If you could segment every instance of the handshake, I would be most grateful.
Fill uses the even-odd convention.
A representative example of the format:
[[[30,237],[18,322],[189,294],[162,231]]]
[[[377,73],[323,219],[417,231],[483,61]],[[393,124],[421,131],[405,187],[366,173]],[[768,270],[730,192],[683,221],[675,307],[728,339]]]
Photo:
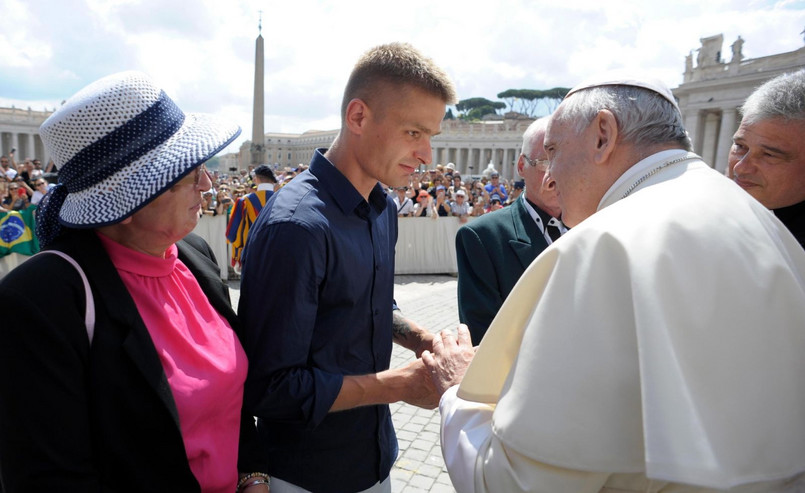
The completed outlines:
[[[431,341],[432,348],[422,351],[421,357],[402,368],[408,375],[410,383],[402,400],[410,404],[427,409],[432,409],[438,406],[441,397],[448,388],[460,384],[475,354],[476,349],[472,344],[471,337],[466,325],[460,323],[455,336],[450,330],[444,330],[434,335]]]

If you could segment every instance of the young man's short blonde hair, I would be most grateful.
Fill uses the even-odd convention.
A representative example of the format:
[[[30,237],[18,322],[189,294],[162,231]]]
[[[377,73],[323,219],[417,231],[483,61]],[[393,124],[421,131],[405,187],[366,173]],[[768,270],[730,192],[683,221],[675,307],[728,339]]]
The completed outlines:
[[[350,101],[357,98],[371,104],[374,97],[384,90],[390,87],[397,89],[404,86],[412,86],[441,98],[447,106],[456,103],[456,95],[454,86],[445,72],[434,63],[432,59],[426,57],[408,43],[395,42],[374,47],[362,55],[353,69],[345,89],[341,110],[342,120],[346,114],[346,109]]]

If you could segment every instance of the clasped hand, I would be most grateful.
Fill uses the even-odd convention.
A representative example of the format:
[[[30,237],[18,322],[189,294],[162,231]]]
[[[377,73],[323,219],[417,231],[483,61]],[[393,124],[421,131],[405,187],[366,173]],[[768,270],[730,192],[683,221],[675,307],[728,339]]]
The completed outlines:
[[[475,354],[475,349],[472,344],[471,337],[466,325],[460,324],[457,330],[457,337],[447,330],[442,331],[433,341],[433,351],[423,351],[422,360],[430,373],[431,379],[439,398],[449,388],[460,383]]]

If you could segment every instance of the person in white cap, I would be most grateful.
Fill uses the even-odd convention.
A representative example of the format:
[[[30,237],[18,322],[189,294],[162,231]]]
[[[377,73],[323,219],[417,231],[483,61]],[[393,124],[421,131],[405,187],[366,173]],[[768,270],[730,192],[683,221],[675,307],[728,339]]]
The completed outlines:
[[[467,329],[459,325],[458,340],[447,331],[423,357],[442,396],[440,404],[444,460],[457,492],[713,492],[805,492],[805,336],[805,252],[775,215],[693,154],[673,94],[658,81],[602,76],[572,89],[552,117],[545,138],[550,174],[556,181],[563,221],[572,229],[533,261],[507,299],[474,355]]]
[[[129,492],[165,491],[214,493],[256,493],[268,491],[268,466],[260,449],[253,417],[242,405],[248,362],[240,341],[242,332],[209,245],[191,233],[199,219],[203,192],[212,186],[203,163],[236,138],[240,127],[205,114],[185,114],[146,74],[125,71],[97,80],[70,98],[39,127],[45,148],[59,168],[59,182],[42,200],[37,218],[37,237],[47,252],[34,256],[0,280],[0,309],[5,314],[0,333],[0,475],[5,493],[51,489],[68,492],[110,491]],[[47,304],[35,303],[45,295]]]

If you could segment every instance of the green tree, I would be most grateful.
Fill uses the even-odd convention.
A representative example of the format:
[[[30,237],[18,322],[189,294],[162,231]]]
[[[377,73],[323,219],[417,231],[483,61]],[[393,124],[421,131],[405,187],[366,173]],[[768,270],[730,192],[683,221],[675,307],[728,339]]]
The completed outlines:
[[[542,101],[548,110],[548,114],[553,113],[558,106],[570,90],[570,88],[562,87],[554,87],[554,88],[543,91]]]
[[[487,114],[496,114],[498,110],[506,108],[506,103],[491,101],[485,98],[479,97],[460,100],[456,105],[456,109],[460,112],[460,118],[467,120],[476,120],[480,119]]]
[[[497,97],[506,101],[511,111],[519,112],[535,119],[539,114],[538,109],[541,102],[547,110],[546,114],[552,113],[570,89],[568,88],[556,87],[548,90],[528,89],[509,89],[498,94]]]

